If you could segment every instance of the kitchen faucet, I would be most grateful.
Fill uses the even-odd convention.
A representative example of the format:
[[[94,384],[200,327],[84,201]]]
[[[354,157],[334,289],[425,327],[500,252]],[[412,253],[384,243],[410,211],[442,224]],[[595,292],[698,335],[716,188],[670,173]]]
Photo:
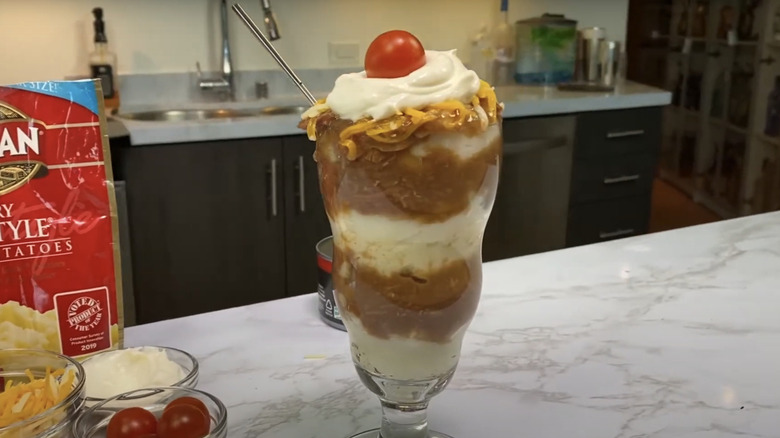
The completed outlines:
[[[228,23],[227,0],[222,0],[220,5],[221,13],[222,53],[222,77],[217,79],[203,79],[200,63],[196,63],[200,89],[205,90],[212,90],[219,91],[228,95],[231,100],[235,98],[234,79],[232,64],[228,30]]]
[[[196,62],[197,73],[199,80],[199,88],[202,90],[213,90],[221,92],[227,95],[231,100],[235,100],[235,88],[228,29],[228,23],[227,0],[221,0],[220,11],[222,42],[222,77],[215,79],[203,79],[200,63]],[[264,21],[267,33],[270,40],[276,40],[280,38],[278,27],[275,16],[271,8],[270,0],[261,0],[261,5],[264,15]],[[266,82],[258,83],[255,84],[255,92],[257,98],[268,98],[268,86]]]
[[[269,40],[273,41],[279,39],[280,36],[275,16],[271,8],[270,0],[261,0],[261,4],[264,14],[264,21]]]

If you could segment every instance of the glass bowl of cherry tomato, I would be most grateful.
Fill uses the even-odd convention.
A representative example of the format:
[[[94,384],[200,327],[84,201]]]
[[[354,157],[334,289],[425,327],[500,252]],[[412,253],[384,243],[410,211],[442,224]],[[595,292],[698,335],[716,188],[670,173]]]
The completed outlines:
[[[74,438],[225,438],[227,434],[227,410],[223,403],[214,396],[202,391],[190,388],[172,387],[162,387],[135,390],[105,400],[83,411],[72,424],[72,431]]]

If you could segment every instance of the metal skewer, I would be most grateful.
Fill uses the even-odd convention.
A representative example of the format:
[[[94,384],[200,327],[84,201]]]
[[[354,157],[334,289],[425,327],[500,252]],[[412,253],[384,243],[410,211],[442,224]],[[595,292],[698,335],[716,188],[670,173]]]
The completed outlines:
[[[295,73],[276,50],[268,39],[257,26],[248,14],[244,10],[240,4],[237,3],[232,6],[232,8],[243,22],[271,55],[292,80],[313,106],[316,102],[316,99]]]

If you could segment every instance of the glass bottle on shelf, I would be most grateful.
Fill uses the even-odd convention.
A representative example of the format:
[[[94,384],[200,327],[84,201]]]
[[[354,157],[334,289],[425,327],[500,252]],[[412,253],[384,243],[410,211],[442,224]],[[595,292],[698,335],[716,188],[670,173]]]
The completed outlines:
[[[722,40],[726,40],[729,32],[734,28],[735,14],[734,7],[730,5],[726,5],[721,8],[720,13],[720,20],[717,33],[717,38]]]
[[[772,39],[776,42],[780,42],[780,7],[777,7],[774,12],[772,24]]]
[[[677,27],[677,33],[679,37],[683,37],[687,36],[688,26],[688,5],[686,0],[683,6],[683,10],[680,16]]]
[[[752,69],[736,64],[731,76],[731,90],[729,98],[729,104],[728,119],[729,123],[741,128],[747,128],[750,112],[753,74]]]
[[[736,211],[739,205],[739,195],[742,183],[742,172],[746,149],[746,137],[742,135],[732,135],[727,137],[724,143],[723,160],[721,166],[720,178],[722,179],[723,187],[722,195],[731,207]]]
[[[764,131],[765,135],[772,137],[776,137],[780,136],[780,76],[775,76],[775,85],[768,97],[767,103],[765,127]]]
[[[726,85],[725,72],[719,72],[714,84],[712,94],[712,99],[710,116],[719,120],[723,115],[724,107],[724,98]]]
[[[696,133],[687,129],[682,136],[681,140],[681,145],[678,157],[678,175],[683,178],[689,178],[693,176],[693,172],[695,161],[696,137]]]
[[[753,195],[751,201],[751,213],[755,214],[772,211],[777,209],[777,203],[774,198],[776,190],[775,184],[777,168],[775,161],[770,158],[765,158],[762,164],[761,173],[759,177],[755,179]]]
[[[678,76],[674,86],[672,97],[672,105],[679,107],[681,106],[682,90],[683,85],[684,77],[681,72]]]
[[[692,29],[691,36],[696,37],[703,37],[706,35],[707,25],[707,20],[708,8],[706,2],[701,0],[697,2],[692,25]]]
[[[105,31],[105,23],[103,20],[103,9],[98,7],[93,9],[94,21],[93,25],[95,33],[94,38],[94,50],[89,53],[88,58],[91,77],[96,79],[100,79],[102,87],[103,95],[106,111],[110,114],[116,113],[120,105],[120,99],[117,80],[117,57],[115,53],[109,50],[107,37]]]
[[[719,179],[719,173],[718,164],[721,160],[720,157],[722,153],[722,147],[719,141],[714,141],[709,145],[714,149],[712,155],[709,159],[709,164],[704,172],[702,185],[704,190],[711,195],[718,195],[722,185]]]
[[[756,15],[756,8],[759,6],[760,0],[743,0],[739,20],[737,32],[739,39],[743,41],[753,41],[757,39],[757,37],[753,32]]]

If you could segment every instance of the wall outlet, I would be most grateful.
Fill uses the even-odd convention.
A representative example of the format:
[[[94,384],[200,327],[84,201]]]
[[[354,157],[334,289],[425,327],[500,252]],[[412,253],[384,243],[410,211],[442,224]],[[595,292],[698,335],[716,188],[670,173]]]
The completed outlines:
[[[355,65],[360,64],[359,45],[357,42],[328,42],[329,63],[337,65]]]

